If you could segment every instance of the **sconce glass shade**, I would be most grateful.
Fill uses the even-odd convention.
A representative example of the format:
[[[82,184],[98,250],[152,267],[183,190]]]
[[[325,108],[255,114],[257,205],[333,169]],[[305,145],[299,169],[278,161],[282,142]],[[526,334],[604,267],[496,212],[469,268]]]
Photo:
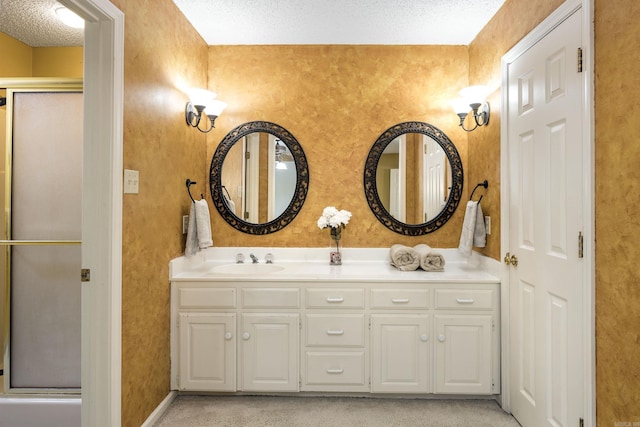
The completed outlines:
[[[224,101],[216,100],[215,99],[211,101],[206,105],[205,114],[209,116],[215,116],[215,117],[219,116],[226,107],[228,103],[222,102]]]
[[[455,113],[459,115],[463,114],[466,118],[466,116],[470,110],[470,103],[464,98],[457,98],[452,100],[451,99],[450,103]]]
[[[215,99],[217,95],[213,92],[205,89],[196,88],[192,88],[187,90],[187,94],[189,97],[191,103],[195,106],[201,106],[206,107]]]
[[[485,101],[488,94],[489,90],[486,86],[480,85],[473,85],[475,86],[470,86],[461,90],[459,94],[462,98],[467,100],[469,104],[473,103],[477,103],[481,104]]]

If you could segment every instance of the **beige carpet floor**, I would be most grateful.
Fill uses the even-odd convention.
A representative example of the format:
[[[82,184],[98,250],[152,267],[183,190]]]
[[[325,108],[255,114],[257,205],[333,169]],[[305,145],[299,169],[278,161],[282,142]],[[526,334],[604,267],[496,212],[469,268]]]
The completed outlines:
[[[308,427],[414,427],[519,427],[520,425],[513,417],[503,411],[494,400],[437,400],[415,399],[385,399],[346,397],[281,397],[259,396],[195,396],[183,395],[177,397],[168,410],[153,427],[189,427],[204,426],[227,427],[279,427],[283,426]]]

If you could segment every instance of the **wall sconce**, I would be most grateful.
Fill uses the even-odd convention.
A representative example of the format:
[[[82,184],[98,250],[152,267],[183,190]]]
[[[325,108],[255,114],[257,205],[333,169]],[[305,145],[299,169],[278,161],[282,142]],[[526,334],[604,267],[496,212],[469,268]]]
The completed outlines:
[[[471,86],[460,91],[460,98],[452,100],[451,104],[455,112],[458,116],[460,120],[459,126],[465,131],[470,132],[478,127],[488,124],[490,116],[490,108],[489,103],[485,101],[488,90],[485,86]],[[470,129],[465,128],[464,122],[470,110],[473,112],[473,117],[476,125]]]
[[[186,123],[204,133],[210,132],[214,127],[215,120],[228,105],[223,102],[215,99],[216,93],[203,89],[190,89],[188,92],[190,100],[186,105],[185,112]],[[203,116],[207,116],[209,123],[208,128],[204,129],[199,126]]]
[[[286,170],[287,166],[284,160],[284,156],[286,152],[286,148],[281,144],[279,139],[276,139],[275,152],[276,169],[281,170]]]

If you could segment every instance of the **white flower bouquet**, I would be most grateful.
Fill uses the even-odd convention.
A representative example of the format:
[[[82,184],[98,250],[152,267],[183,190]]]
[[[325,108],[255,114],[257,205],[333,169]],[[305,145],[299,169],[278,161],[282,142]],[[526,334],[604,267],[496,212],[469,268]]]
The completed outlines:
[[[347,225],[351,217],[351,212],[344,210],[339,210],[334,207],[330,206],[324,209],[322,214],[317,222],[318,228],[323,229],[329,227],[331,239],[335,242],[335,249],[332,249],[330,253],[330,265],[341,265],[341,257],[340,248],[341,232]]]

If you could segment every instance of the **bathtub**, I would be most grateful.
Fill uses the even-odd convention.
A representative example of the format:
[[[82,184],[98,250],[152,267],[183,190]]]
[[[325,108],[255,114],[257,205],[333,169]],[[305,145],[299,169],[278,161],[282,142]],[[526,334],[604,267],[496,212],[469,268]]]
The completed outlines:
[[[68,398],[26,397],[12,397],[0,396],[0,427],[81,427],[81,397]]]

